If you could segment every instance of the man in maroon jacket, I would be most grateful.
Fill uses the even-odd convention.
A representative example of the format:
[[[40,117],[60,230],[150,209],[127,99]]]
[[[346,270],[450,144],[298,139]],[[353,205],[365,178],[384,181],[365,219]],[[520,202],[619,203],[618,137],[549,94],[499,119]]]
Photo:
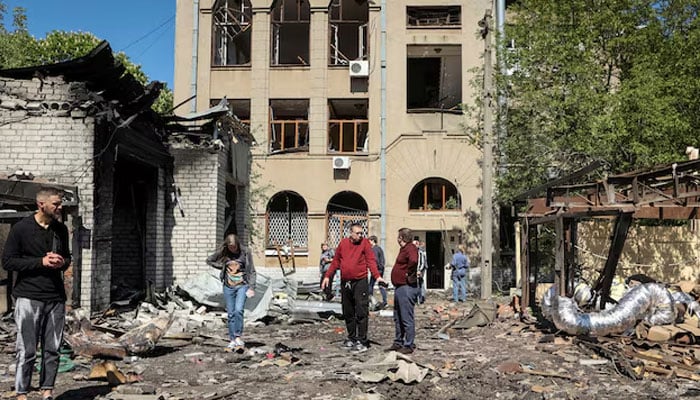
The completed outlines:
[[[368,268],[379,285],[387,284],[379,273],[371,245],[367,239],[363,238],[363,227],[357,223],[353,223],[350,228],[350,237],[341,240],[336,250],[333,260],[322,281],[321,288],[325,289],[329,284],[337,269],[340,269],[342,309],[348,336],[343,345],[344,349],[360,352],[367,351],[369,344],[367,337],[368,325],[369,302],[368,289]]]
[[[415,336],[415,319],[414,308],[420,294],[417,275],[418,257],[418,248],[411,241],[412,231],[407,228],[403,228],[398,231],[397,241],[400,247],[391,275],[391,281],[395,288],[394,295],[394,309],[395,337],[394,342],[388,350],[398,351],[403,354],[413,353],[415,346],[414,342]]]

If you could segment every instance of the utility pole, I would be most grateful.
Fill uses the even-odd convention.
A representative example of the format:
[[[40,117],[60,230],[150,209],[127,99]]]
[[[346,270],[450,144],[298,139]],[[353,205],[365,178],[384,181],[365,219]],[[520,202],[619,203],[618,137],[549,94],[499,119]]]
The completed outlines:
[[[492,262],[493,246],[492,241],[493,219],[493,208],[492,204],[493,190],[493,123],[494,119],[492,106],[494,86],[492,77],[493,71],[491,45],[492,38],[491,31],[491,10],[487,9],[483,18],[479,23],[484,44],[484,70],[482,102],[483,112],[483,152],[482,175],[482,205],[481,220],[482,230],[481,253],[481,299],[489,299],[492,294]]]

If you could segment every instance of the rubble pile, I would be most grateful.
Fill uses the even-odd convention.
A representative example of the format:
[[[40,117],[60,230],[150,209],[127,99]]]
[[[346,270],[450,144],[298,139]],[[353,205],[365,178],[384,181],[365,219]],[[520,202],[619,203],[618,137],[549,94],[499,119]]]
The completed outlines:
[[[416,352],[409,356],[383,351],[393,343],[394,325],[391,308],[370,312],[370,351],[356,354],[340,348],[346,334],[344,322],[336,317],[340,310],[340,302],[319,302],[306,288],[295,292],[302,285],[263,278],[266,287],[255,294],[259,299],[246,312],[245,347],[227,352],[226,315],[209,297],[207,306],[196,299],[204,299],[203,293],[184,286],[151,295],[149,301],[131,306],[117,302],[108,310],[88,317],[79,310],[71,311],[66,330],[66,354],[61,360],[58,388],[61,399],[74,400],[83,398],[149,400],[232,399],[244,395],[255,400],[283,397],[314,399],[372,399],[535,398],[588,398],[593,397],[674,398],[697,393],[693,391],[700,369],[697,350],[697,319],[689,318],[670,327],[639,322],[629,335],[570,336],[556,329],[552,330],[529,318],[514,297],[491,301],[448,302],[445,293],[430,292],[426,304],[416,306]],[[11,317],[0,323],[0,342],[6,350],[0,354],[0,381],[9,389],[14,376],[13,347],[14,334]],[[255,319],[248,317],[260,306],[265,310]]]
[[[634,283],[622,291],[617,304],[601,311],[586,312],[581,308],[590,308],[591,296],[579,296],[580,291],[572,298],[557,296],[557,286],[552,286],[542,297],[542,315],[550,320],[559,332],[578,336],[574,342],[597,355],[608,359],[617,372],[635,380],[660,377],[688,379],[694,381],[700,380],[700,350],[693,348],[700,340],[700,309],[697,298],[700,293],[700,285],[685,281],[674,285],[666,285],[652,282],[644,283]]]

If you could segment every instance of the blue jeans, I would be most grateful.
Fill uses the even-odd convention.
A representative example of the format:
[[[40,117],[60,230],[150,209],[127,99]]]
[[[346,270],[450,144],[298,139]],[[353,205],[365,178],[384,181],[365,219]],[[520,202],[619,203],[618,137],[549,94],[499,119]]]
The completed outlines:
[[[249,287],[246,283],[235,287],[229,287],[224,285],[223,290],[226,306],[228,321],[228,331],[230,339],[232,340],[238,337],[242,336],[243,328],[245,303],[247,298],[246,293]]]
[[[415,333],[415,317],[414,308],[418,299],[420,288],[409,285],[401,285],[396,288],[394,294],[394,311],[393,316],[395,324],[395,336],[394,343],[404,347],[414,347]]]
[[[462,301],[466,301],[467,295],[467,269],[460,269],[453,271],[452,275],[453,293],[453,302]],[[461,289],[464,297],[460,297],[459,293]]]

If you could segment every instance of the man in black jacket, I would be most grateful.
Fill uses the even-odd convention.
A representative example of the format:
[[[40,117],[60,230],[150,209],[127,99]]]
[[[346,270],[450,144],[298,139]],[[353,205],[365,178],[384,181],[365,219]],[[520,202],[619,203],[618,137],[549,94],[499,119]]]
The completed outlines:
[[[52,395],[59,362],[59,352],[64,328],[66,295],[63,282],[63,273],[70,263],[69,241],[67,227],[60,221],[62,206],[62,192],[54,188],[40,188],[36,196],[38,211],[32,216],[26,217],[15,224],[8,235],[2,259],[3,266],[7,271],[16,271],[16,282],[12,292],[15,299],[14,315],[17,329],[16,356],[17,363],[15,385],[17,400],[25,400],[30,387],[31,377],[36,357],[37,343],[42,342],[41,367],[39,384],[43,399],[53,399]]]

